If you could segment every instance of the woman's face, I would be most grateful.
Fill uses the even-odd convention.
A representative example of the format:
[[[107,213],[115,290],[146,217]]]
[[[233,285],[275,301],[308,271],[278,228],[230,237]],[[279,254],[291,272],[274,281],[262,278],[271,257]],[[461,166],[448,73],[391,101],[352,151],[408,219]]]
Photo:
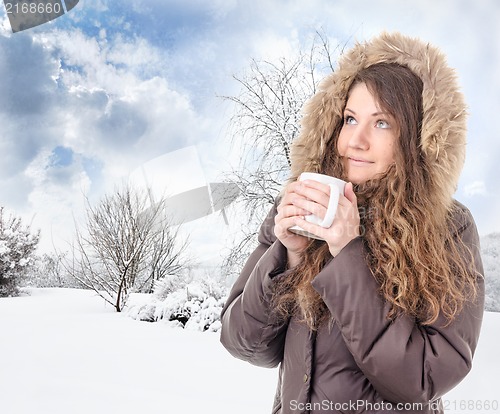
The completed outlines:
[[[351,88],[344,112],[344,122],[337,143],[338,152],[343,159],[344,167],[349,181],[355,184],[359,184],[374,178],[379,174],[383,174],[394,161],[394,148],[399,135],[399,129],[394,118],[386,112],[380,109],[378,103],[364,83],[358,83]]]

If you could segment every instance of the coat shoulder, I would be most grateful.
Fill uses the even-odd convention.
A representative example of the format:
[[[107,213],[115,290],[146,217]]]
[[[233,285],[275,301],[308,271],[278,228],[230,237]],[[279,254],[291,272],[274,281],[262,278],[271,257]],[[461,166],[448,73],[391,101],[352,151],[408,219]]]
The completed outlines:
[[[452,231],[459,234],[464,232],[464,230],[472,227],[477,233],[475,222],[473,217],[469,209],[463,204],[457,200],[453,200],[451,215]]]

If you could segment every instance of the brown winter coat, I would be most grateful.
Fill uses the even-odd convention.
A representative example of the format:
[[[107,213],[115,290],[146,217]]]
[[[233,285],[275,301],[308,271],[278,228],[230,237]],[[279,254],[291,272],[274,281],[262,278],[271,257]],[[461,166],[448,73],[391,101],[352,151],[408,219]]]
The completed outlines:
[[[430,326],[422,326],[409,316],[401,315],[391,322],[387,317],[389,306],[378,293],[378,285],[366,263],[366,253],[362,238],[353,239],[311,282],[329,309],[334,323],[322,325],[315,334],[295,317],[285,321],[275,318],[271,304],[272,286],[276,277],[287,277],[287,252],[274,233],[275,206],[261,227],[258,246],[249,258],[230,294],[222,314],[221,342],[234,356],[259,366],[268,367],[280,366],[280,377],[273,413],[336,413],[387,412],[442,413],[440,397],[460,382],[470,370],[480,330],[483,311],[484,289],[482,277],[478,277],[479,293],[476,303],[467,303],[459,316],[448,327],[442,317]],[[296,176],[302,171],[315,171],[315,163],[322,158],[325,142],[331,135],[332,119],[341,115],[346,94],[354,74],[362,68],[381,61],[396,62],[406,65],[424,80],[424,118],[421,141],[422,152],[433,162],[433,181],[429,190],[442,200],[443,205],[457,204],[453,229],[475,256],[471,271],[483,274],[477,230],[468,209],[451,200],[464,157],[465,133],[465,109],[462,98],[456,87],[454,75],[436,50],[416,40],[401,36],[384,34],[370,43],[360,44],[342,58],[339,69],[325,83],[307,106],[302,132],[294,146],[292,174]]]

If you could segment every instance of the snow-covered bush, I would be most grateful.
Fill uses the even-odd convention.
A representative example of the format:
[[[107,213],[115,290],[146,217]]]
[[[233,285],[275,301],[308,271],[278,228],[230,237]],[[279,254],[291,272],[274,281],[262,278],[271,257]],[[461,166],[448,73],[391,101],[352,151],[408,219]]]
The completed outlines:
[[[485,287],[486,293],[485,310],[492,311],[500,312],[500,233],[493,233],[481,238],[481,252],[485,275]]]
[[[22,287],[49,288],[53,288],[57,287],[68,288],[82,288],[83,286],[67,272],[62,263],[67,254],[63,253],[54,254],[44,253],[43,255],[34,257],[33,264],[27,272],[22,281]]]
[[[186,272],[180,272],[173,274],[168,274],[163,278],[155,282],[154,289],[154,297],[160,301],[164,300],[175,291],[181,290],[193,279],[186,268]]]
[[[39,232],[32,233],[29,225],[24,227],[21,218],[12,215],[6,216],[4,208],[0,206],[0,296],[12,296],[17,294],[21,278],[25,275],[28,269],[33,265],[34,255],[39,239]]]
[[[135,319],[153,322],[164,321],[173,326],[177,326],[192,330],[217,332],[220,328],[220,314],[226,298],[226,289],[219,283],[208,277],[187,282],[177,276],[169,276],[159,283],[154,293],[146,303],[131,306],[126,313]]]

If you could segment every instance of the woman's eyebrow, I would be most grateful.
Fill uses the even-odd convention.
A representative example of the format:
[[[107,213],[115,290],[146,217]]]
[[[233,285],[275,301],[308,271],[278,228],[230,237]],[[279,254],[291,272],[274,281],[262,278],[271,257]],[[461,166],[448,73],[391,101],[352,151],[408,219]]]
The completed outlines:
[[[389,116],[391,115],[387,112],[383,111],[378,111],[373,113],[369,116],[373,116],[373,117],[382,115]],[[349,108],[345,108],[344,112],[345,111],[352,113],[353,115],[357,115],[356,112]]]

